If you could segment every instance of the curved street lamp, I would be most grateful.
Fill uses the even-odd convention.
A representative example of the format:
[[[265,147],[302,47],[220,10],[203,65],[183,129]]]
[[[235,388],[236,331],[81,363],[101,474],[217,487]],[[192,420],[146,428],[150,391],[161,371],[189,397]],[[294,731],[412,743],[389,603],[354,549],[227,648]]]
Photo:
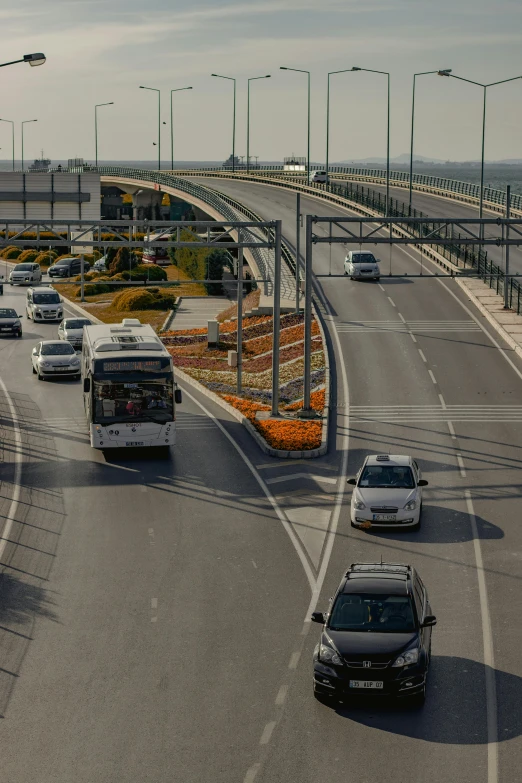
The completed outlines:
[[[269,74],[264,76],[256,77],[252,77],[248,79],[247,98],[247,174],[249,173],[250,167],[250,145],[249,147],[250,139],[250,82],[254,80],[264,79],[272,77]]]
[[[280,69],[285,70],[303,73],[307,74],[308,82],[308,114],[307,147],[307,182],[309,182],[310,166],[310,113],[311,109],[310,90],[310,71],[306,70],[285,67],[281,66]]]
[[[0,119],[0,122],[6,122],[11,123],[12,127],[12,170],[15,171],[15,125],[14,121],[12,121],[5,119]]]
[[[356,67],[352,67],[351,71],[361,71],[387,75],[387,152],[386,156],[387,160],[386,181],[386,217],[389,213],[389,203],[390,199],[389,194],[390,172],[390,73],[377,70]]]
[[[103,106],[113,105],[115,102],[104,103],[95,105],[95,154],[96,168],[98,165],[98,143],[97,120],[97,108]]]
[[[30,123],[39,121],[36,119],[31,120],[22,121],[21,124],[21,149],[22,167],[22,171],[24,171],[24,124]]]
[[[211,76],[228,80],[233,81],[233,112],[232,135],[232,171],[235,172],[235,136],[236,114],[236,78],[221,75],[213,73],[212,72]]]
[[[33,53],[24,55],[22,59],[17,60],[4,63],[0,64],[0,67],[3,67],[23,62],[27,62],[32,67],[43,65],[46,61],[46,56],[42,53]]]
[[[174,167],[173,142],[173,105],[172,96],[174,92],[188,90],[192,90],[192,86],[188,87],[173,89],[170,92],[170,114],[171,148],[171,171]]]
[[[157,144],[158,148],[158,170],[161,170],[161,96],[160,89],[141,86],[140,85],[140,89],[144,89],[152,91],[156,91],[158,94],[158,140]]]

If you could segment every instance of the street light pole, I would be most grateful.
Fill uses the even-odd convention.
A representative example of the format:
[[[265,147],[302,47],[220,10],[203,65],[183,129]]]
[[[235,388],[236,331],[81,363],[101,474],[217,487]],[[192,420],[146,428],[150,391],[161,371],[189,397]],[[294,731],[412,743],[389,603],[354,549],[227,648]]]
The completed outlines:
[[[488,87],[504,84],[515,80],[522,79],[522,75],[499,81],[493,83],[485,84],[479,83],[456,75],[447,71],[438,71],[438,75],[454,78],[483,88],[483,110],[482,133],[481,156],[481,175],[480,188],[479,211],[479,218],[482,219],[483,215],[484,176],[485,148],[486,111],[486,92]],[[481,237],[483,234],[483,228],[481,225]]]
[[[412,109],[411,116],[411,133],[410,156],[409,183],[409,213],[411,217],[412,205],[412,187],[413,165],[414,143],[414,122],[415,100],[416,77],[422,75],[445,73],[450,74],[452,69],[443,69],[445,70],[438,71],[420,72],[413,75]]]
[[[33,67],[43,65],[46,61],[46,56],[42,53],[34,53],[25,55],[20,59],[0,64],[0,67],[8,66],[19,63],[26,62]]]
[[[0,119],[0,122],[6,122],[11,123],[12,127],[12,170],[15,171],[15,122],[13,121],[8,120],[4,119]]]
[[[156,91],[158,94],[158,157],[158,170],[161,170],[161,93],[160,89],[156,88],[152,88],[143,86],[140,86],[140,89],[144,89],[152,91]]]
[[[353,69],[338,70],[340,71],[329,72],[327,75],[327,100],[326,123],[326,167],[327,183],[329,180],[329,125],[330,103],[330,76],[335,74],[349,72]]]
[[[390,184],[390,73],[377,70],[357,67],[352,67],[351,71],[361,71],[375,73],[385,75],[387,76],[387,152],[386,156],[387,160],[386,179],[386,216],[389,216],[389,204],[390,198],[389,194]]]
[[[170,132],[171,140],[171,171],[174,167],[173,142],[173,102],[172,97],[173,93],[179,91],[192,90],[192,87],[185,87],[183,88],[172,89],[170,92],[170,128],[171,134]]]
[[[235,138],[236,116],[236,79],[232,77],[225,76],[214,73],[210,75],[217,78],[222,78],[228,80],[233,81],[233,113],[232,136],[232,168],[233,174],[235,171]]]
[[[306,73],[308,81],[308,106],[307,137],[307,165],[306,169],[307,177],[307,182],[309,182],[310,168],[310,130],[311,108],[310,80],[310,71],[306,70],[284,67],[281,66],[280,69],[302,73]]]
[[[96,168],[98,165],[98,143],[97,120],[97,108],[101,106],[113,105],[115,102],[110,102],[106,103],[100,104],[95,105],[95,154]]]
[[[272,77],[269,75],[265,75],[267,76],[254,77],[248,78],[247,95],[247,174],[249,174],[250,168],[250,82],[254,80],[264,79]]]
[[[21,124],[21,149],[22,167],[22,171],[24,171],[24,124],[25,124],[38,121],[37,119],[33,119],[33,120],[22,121]]]

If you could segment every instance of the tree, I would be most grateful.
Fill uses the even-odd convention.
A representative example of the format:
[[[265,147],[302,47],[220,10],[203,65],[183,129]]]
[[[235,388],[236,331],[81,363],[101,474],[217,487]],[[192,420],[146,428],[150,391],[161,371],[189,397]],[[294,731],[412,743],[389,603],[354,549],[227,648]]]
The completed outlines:
[[[233,260],[231,254],[225,249],[216,247],[209,252],[207,259],[207,280],[222,280],[224,268],[233,269]],[[208,293],[212,295],[219,295],[223,293],[222,283],[206,283],[205,285]]]
[[[137,260],[126,246],[122,246],[118,250],[110,264],[109,270],[112,275],[126,271],[128,271],[137,266]]]
[[[178,268],[186,273],[190,279],[197,280],[201,280],[206,278],[206,263],[209,252],[206,246],[200,244],[193,247],[169,248],[169,256],[174,264],[178,266]],[[187,242],[197,242],[197,238],[194,231],[183,230],[180,234],[180,241]]]

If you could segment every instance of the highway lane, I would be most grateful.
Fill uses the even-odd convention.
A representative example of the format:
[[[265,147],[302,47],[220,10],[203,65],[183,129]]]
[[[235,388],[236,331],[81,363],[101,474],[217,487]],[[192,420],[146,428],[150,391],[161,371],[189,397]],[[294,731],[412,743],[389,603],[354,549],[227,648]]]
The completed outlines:
[[[259,486],[223,433],[187,395],[178,411],[178,442],[169,461],[120,454],[110,457],[88,446],[79,383],[71,381],[39,382],[30,370],[30,350],[39,338],[56,335],[56,326],[24,321],[24,338],[0,340],[0,375],[14,401],[21,423],[23,458],[20,501],[2,558],[0,585],[0,778],[11,783],[80,783],[164,781],[235,782],[252,763],[279,684],[279,672],[272,662],[290,659],[310,598],[310,589],[292,544]],[[2,447],[2,518],[8,514],[13,495],[15,440],[4,393],[0,397]],[[6,287],[1,304],[23,311],[24,289]],[[222,414],[217,414],[232,437],[240,427]],[[259,452],[251,447],[251,455],[259,463]]]
[[[309,781],[346,774],[356,783],[381,779],[385,768],[387,781],[431,781],[443,771],[447,778],[461,783],[507,781],[516,776],[522,754],[521,729],[515,705],[522,683],[522,667],[519,655],[520,629],[513,617],[520,608],[522,534],[518,522],[520,511],[520,437],[522,433],[522,363],[507,349],[503,355],[480,326],[482,319],[452,280],[383,280],[381,285],[334,278],[320,281],[339,338],[350,387],[350,471],[355,472],[365,454],[390,449],[417,455],[430,485],[426,494],[424,524],[419,534],[365,533],[351,529],[346,505],[342,514],[330,565],[318,609],[324,607],[346,564],[358,560],[384,559],[413,562],[421,571],[439,621],[434,634],[434,656],[427,703],[421,715],[396,709],[358,706],[333,711],[313,703],[311,692],[311,655],[318,633],[312,628],[289,695],[269,746],[260,756],[256,781]],[[295,242],[294,195],[267,186],[211,180],[210,184],[244,202],[264,218],[283,217],[285,237]],[[341,272],[343,248],[314,247],[315,273]],[[393,264],[398,272],[419,269],[416,251],[393,249]],[[491,622],[494,677],[484,668],[483,633]],[[302,198],[302,213],[342,214],[336,207],[321,209],[317,200]],[[498,766],[495,745],[488,744],[487,705],[490,719],[498,717]],[[341,388],[337,389],[338,433],[347,425]],[[495,683],[499,712],[486,698],[486,681]],[[487,604],[478,587],[483,575],[487,592]],[[483,557],[484,571],[477,567]]]

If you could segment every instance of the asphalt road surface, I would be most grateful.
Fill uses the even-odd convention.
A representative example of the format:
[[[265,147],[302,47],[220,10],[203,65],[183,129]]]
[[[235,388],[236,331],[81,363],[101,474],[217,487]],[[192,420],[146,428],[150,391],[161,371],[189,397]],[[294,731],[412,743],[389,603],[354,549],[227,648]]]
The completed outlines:
[[[321,278],[318,293],[336,363],[333,380],[331,448],[327,457],[302,464],[272,460],[255,449],[239,426],[205,399],[203,403],[214,419],[186,394],[178,418],[178,442],[168,462],[137,454],[110,456],[89,448],[79,385],[71,380],[39,383],[30,371],[30,350],[41,334],[55,334],[55,327],[24,322],[24,339],[0,341],[0,374],[20,419],[20,445],[6,393],[0,389],[3,456],[1,514],[9,516],[19,482],[20,494],[1,560],[0,607],[0,734],[2,779],[12,783],[144,783],[310,783],[325,779],[427,783],[442,777],[460,783],[493,783],[517,780],[522,754],[520,626],[522,559],[520,520],[520,436],[522,432],[522,364],[482,320],[454,281],[432,278],[354,282],[342,277]],[[381,559],[413,563],[421,573],[439,622],[433,633],[433,659],[426,705],[421,712],[391,704],[348,704],[332,710],[313,700],[311,658],[319,629],[305,622],[311,607],[323,610],[347,563]],[[340,504],[338,491],[367,454],[391,450],[415,455],[428,482],[422,529],[417,533],[361,532],[349,527],[348,493]],[[249,205],[264,218],[283,218],[285,238],[295,243],[294,195],[269,186],[201,179]],[[315,274],[342,274],[343,246],[313,248]],[[419,271],[419,255],[413,250],[395,248],[390,259],[396,271]],[[347,214],[303,196],[302,212]],[[22,308],[24,290],[6,288],[2,305]],[[233,440],[255,467],[252,472]]]

